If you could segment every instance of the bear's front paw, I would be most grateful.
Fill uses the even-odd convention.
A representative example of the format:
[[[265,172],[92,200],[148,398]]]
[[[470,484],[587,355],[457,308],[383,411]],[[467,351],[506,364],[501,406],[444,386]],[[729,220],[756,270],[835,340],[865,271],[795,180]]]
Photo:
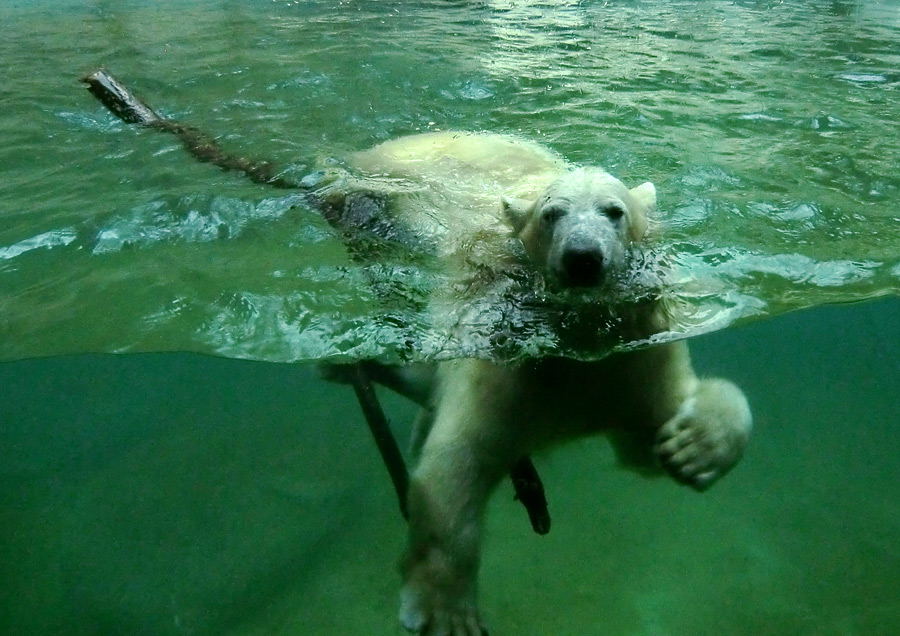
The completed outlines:
[[[692,399],[686,402],[675,416],[658,430],[654,451],[664,469],[677,481],[700,491],[706,490],[736,464],[742,455],[749,436],[749,411],[744,415],[743,411],[730,418],[720,411],[709,412]]]
[[[473,600],[448,597],[437,589],[428,587],[420,582],[408,582],[401,591],[400,621],[404,628],[413,633],[422,636],[489,636],[482,623]]]

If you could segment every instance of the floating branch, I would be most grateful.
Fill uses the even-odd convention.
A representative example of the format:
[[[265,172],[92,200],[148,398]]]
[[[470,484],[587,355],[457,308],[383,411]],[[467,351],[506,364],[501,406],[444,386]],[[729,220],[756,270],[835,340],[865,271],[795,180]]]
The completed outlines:
[[[88,85],[89,91],[114,114],[127,123],[137,124],[175,135],[189,152],[201,162],[210,163],[225,170],[242,172],[254,182],[280,188],[298,189],[302,186],[297,182],[277,175],[269,162],[260,162],[236,156],[224,150],[215,139],[190,126],[163,117],[145,104],[127,88],[106,71],[101,69],[89,74],[81,79]]]

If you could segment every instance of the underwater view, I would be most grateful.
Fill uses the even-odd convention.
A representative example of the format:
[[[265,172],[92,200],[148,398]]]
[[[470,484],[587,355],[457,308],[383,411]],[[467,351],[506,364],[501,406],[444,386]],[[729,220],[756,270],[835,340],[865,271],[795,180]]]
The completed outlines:
[[[479,588],[482,615],[494,636],[895,636],[900,624],[900,285],[900,4],[887,0],[709,1],[352,0],[236,1],[59,0],[48,4],[0,0],[0,53],[9,71],[0,96],[0,635],[398,635],[398,563],[407,535],[388,477],[351,388],[326,381],[316,363],[436,361],[472,357],[515,363],[553,355],[597,361],[615,352],[688,337],[697,374],[727,377],[745,390],[756,427],[743,463],[705,494],[621,470],[604,438],[572,442],[533,457],[547,490],[553,530],[538,538],[507,482],[490,502]],[[485,267],[497,254],[470,244],[458,259],[374,236],[352,237],[312,203],[323,176],[339,171],[368,184],[353,162],[359,152],[405,135],[450,131],[498,132],[540,146],[573,166],[602,166],[630,187],[652,181],[658,202],[621,292],[625,303],[662,293],[671,321],[666,329],[632,335],[616,317],[571,326],[605,291],[559,292],[536,274]],[[120,120],[87,91],[82,77],[106,68],[164,117],[196,127],[233,154],[271,163],[284,188],[197,161],[173,135]],[[396,436],[404,446],[418,409],[410,401],[378,389]],[[466,183],[449,175],[435,199],[405,180],[388,184],[424,205],[452,203]],[[499,209],[502,191],[477,194]]]

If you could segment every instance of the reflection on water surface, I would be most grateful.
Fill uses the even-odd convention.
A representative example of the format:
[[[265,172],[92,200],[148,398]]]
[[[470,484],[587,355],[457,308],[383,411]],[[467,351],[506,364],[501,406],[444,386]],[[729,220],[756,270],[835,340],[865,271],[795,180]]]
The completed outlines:
[[[892,294],[900,289],[900,221],[891,203],[897,196],[898,136],[897,11],[880,2],[726,3],[305,2],[201,8],[190,3],[108,5],[73,1],[54,8],[8,6],[0,11],[9,32],[0,51],[19,72],[7,85],[0,151],[7,215],[0,226],[1,358],[12,359],[68,352],[185,350],[274,361],[367,357],[398,358],[559,353],[560,342],[525,330],[498,351],[484,351],[478,326],[453,332],[428,318],[420,301],[398,308],[372,290],[373,277],[402,287],[416,300],[445,283],[440,261],[409,262],[388,250],[374,254],[378,272],[348,258],[342,240],[292,194],[285,196],[192,161],[172,138],[123,125],[92,101],[75,80],[84,71],[106,64],[166,115],[195,123],[238,152],[264,157],[300,176],[316,161],[424,130],[462,129],[514,133],[544,144],[576,163],[602,165],[630,184],[653,180],[661,197],[652,250],[665,266],[672,292],[681,299],[681,333],[697,333],[801,307]],[[622,342],[600,338],[564,349],[571,355],[598,356]]]

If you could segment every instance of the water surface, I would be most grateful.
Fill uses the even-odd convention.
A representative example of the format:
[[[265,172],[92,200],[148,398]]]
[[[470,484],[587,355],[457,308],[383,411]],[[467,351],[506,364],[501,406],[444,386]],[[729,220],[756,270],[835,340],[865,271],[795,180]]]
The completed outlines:
[[[378,357],[388,359],[560,352],[558,340],[526,330],[511,337],[498,352],[480,344],[495,325],[476,323],[452,335],[421,310],[431,290],[447,284],[441,263],[411,262],[385,251],[362,263],[351,260],[341,239],[297,194],[269,189],[194,161],[172,137],[122,124],[93,101],[77,80],[82,73],[105,65],[165,114],[207,129],[233,151],[271,160],[298,179],[321,160],[417,131],[459,129],[514,133],[545,144],[575,163],[601,165],[632,185],[651,179],[658,187],[660,208],[650,246],[664,267],[667,287],[681,302],[678,333],[694,334],[797,308],[897,293],[900,288],[900,219],[892,203],[898,195],[898,9],[890,3],[558,2],[273,2],[266,5],[73,1],[46,6],[7,2],[0,10],[7,31],[0,52],[14,72],[2,90],[4,117],[0,127],[4,222],[0,223],[0,359],[74,352],[184,350],[269,361]],[[597,339],[565,350],[570,355],[599,356],[620,342]],[[407,305],[386,304],[372,280],[393,283],[410,300]]]

